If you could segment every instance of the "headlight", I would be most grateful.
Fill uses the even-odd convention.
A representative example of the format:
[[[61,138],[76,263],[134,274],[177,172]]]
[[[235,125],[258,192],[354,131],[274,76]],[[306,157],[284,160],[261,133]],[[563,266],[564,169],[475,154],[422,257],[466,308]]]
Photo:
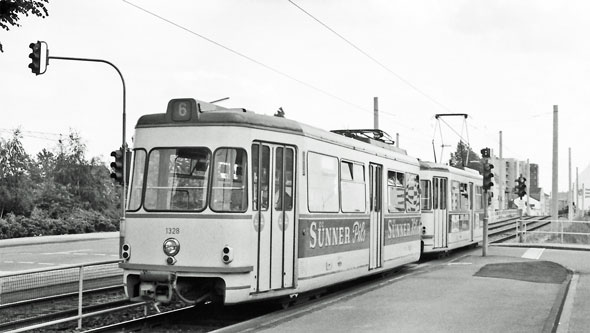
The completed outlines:
[[[163,245],[163,249],[164,253],[168,256],[174,256],[178,253],[180,249],[180,245],[178,240],[174,238],[169,238],[164,241]]]

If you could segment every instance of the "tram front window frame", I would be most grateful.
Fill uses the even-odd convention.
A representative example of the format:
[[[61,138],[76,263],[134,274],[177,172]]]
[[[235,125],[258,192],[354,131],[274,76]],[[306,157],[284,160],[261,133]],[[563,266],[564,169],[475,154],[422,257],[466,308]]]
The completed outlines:
[[[207,206],[207,197],[209,186],[209,179],[211,160],[211,151],[205,147],[166,147],[164,148],[155,148],[150,151],[148,156],[143,206],[146,211],[168,211],[199,212],[204,210]]]
[[[174,212],[203,212],[207,207],[216,212],[245,212],[248,208],[248,170],[247,153],[245,149],[236,147],[222,147],[217,149],[213,155],[207,147],[159,147],[151,149],[146,161],[145,150],[141,149],[136,150],[140,157],[136,157],[134,161],[134,171],[130,195],[129,211],[138,211],[142,205],[145,210],[151,212],[169,211]]]

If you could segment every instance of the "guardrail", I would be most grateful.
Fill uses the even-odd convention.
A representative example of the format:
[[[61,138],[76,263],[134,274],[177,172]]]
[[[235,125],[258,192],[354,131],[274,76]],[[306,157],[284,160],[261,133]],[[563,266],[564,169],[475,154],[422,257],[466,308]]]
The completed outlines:
[[[117,284],[122,284],[122,271],[118,266],[120,260],[107,261],[64,266],[5,274],[0,275],[0,307],[6,306],[68,294],[78,294],[78,316],[71,319],[78,319],[78,329],[82,328],[82,318],[88,316],[82,314],[82,306],[83,292]]]
[[[560,244],[577,245],[586,247],[590,246],[590,221],[570,221],[566,219],[561,219],[557,220],[545,220],[551,223],[542,228],[532,231],[527,230],[527,224],[537,220],[518,220],[516,228],[517,239],[521,242],[543,244]]]

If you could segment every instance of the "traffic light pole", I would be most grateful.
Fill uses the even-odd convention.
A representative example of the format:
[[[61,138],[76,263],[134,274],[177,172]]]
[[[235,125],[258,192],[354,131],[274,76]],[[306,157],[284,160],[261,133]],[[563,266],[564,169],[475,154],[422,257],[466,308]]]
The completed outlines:
[[[487,256],[488,240],[488,191],[484,190],[483,194],[484,208],[483,229],[482,254],[483,257]]]
[[[490,178],[494,177],[492,170],[495,167],[489,163],[489,158],[491,157],[489,148],[485,148],[481,150],[483,161],[483,166],[482,164],[483,172],[483,182],[482,186],[483,190],[483,206],[484,210],[483,225],[482,256],[487,256],[488,240],[488,210],[489,206],[488,199],[488,191],[492,189],[493,183]]]
[[[75,61],[96,62],[108,64],[116,70],[120,77],[122,82],[123,92],[123,101],[122,124],[122,140],[123,162],[123,173],[122,177],[123,181],[122,188],[120,204],[121,204],[121,222],[124,223],[125,215],[125,207],[126,187],[127,179],[126,181],[127,160],[126,153],[127,155],[126,134],[126,88],[124,79],[122,74],[118,68],[112,63],[108,61],[100,59],[79,58],[67,57],[51,56],[47,56],[48,61],[49,59],[66,60]],[[124,226],[121,224],[120,229],[122,230]]]

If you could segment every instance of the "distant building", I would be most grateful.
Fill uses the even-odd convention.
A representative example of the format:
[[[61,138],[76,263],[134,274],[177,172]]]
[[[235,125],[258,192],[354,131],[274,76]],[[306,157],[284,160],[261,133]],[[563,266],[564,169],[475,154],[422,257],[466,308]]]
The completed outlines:
[[[494,183],[497,185],[493,187],[492,207],[495,209],[510,209],[516,208],[515,199],[518,199],[515,189],[517,183],[516,181],[521,175],[526,178],[527,192],[531,198],[537,201],[537,205],[543,211],[546,206],[546,198],[542,188],[539,188],[539,165],[532,163],[528,164],[529,168],[527,170],[527,161],[522,161],[512,158],[503,158],[502,160],[492,154],[490,161],[495,167],[493,170],[494,176]],[[499,192],[501,186],[502,196]]]
[[[536,200],[541,201],[542,195],[542,188],[539,187],[539,168],[538,164],[535,164],[531,163],[530,166],[530,182],[529,191],[531,198],[535,198]]]

